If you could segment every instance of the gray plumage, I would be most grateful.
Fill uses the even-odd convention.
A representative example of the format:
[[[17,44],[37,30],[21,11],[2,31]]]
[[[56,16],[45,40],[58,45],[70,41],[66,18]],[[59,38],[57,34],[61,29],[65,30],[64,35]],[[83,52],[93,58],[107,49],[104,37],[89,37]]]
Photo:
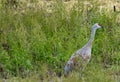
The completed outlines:
[[[102,27],[97,23],[92,26],[92,30],[90,39],[87,44],[80,49],[75,52],[70,58],[67,63],[64,69],[65,71],[65,75],[68,75],[70,71],[76,67],[76,66],[79,67],[79,64],[82,64],[81,69],[82,67],[82,71],[83,71],[85,66],[90,60],[91,56],[92,42],[93,42],[96,31],[99,27],[100,28]],[[81,62],[82,63],[79,62],[80,60]]]

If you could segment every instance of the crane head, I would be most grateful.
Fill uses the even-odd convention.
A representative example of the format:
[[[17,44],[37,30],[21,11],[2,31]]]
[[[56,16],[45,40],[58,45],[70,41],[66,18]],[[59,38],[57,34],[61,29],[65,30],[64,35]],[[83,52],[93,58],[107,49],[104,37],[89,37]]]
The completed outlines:
[[[93,28],[96,28],[97,29],[102,27],[99,23],[95,23],[93,26]]]

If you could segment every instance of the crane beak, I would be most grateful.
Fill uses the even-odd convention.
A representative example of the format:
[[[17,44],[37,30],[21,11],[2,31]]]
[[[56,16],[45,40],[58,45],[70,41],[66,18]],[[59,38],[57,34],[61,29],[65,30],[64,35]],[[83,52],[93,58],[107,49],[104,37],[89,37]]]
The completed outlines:
[[[101,28],[104,28],[102,25]]]

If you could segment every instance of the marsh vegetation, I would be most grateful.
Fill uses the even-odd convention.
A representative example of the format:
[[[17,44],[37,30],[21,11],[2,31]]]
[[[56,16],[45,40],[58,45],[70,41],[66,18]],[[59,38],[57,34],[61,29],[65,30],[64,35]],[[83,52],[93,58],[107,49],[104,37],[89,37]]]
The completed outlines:
[[[5,80],[9,82],[67,82],[120,82],[120,26],[119,13],[113,11],[112,0],[100,1],[94,0],[90,1],[72,0],[68,1],[54,0],[44,0],[46,1],[40,0],[36,0],[26,1],[18,0],[18,2],[6,2],[9,1],[15,1],[13,0],[1,0],[0,5],[0,77],[1,81]],[[82,79],[79,78],[79,74],[77,71],[73,71],[68,77],[64,77],[64,67],[70,56],[77,50],[86,44],[90,37],[91,29],[92,25],[97,22],[99,23],[105,28],[97,31],[93,45],[92,53],[92,57],[90,62],[85,69]]]

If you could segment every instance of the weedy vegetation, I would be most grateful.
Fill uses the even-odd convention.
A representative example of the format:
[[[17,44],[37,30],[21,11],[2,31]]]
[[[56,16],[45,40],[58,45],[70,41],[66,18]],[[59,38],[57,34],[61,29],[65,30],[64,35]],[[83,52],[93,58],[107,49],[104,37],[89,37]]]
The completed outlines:
[[[118,18],[119,13],[113,12],[112,10],[108,11],[109,10],[104,9],[100,11],[99,7],[101,4],[95,0],[89,2],[89,4],[84,4],[83,1],[78,0],[73,6],[73,7],[66,11],[66,7],[63,1],[59,0],[57,1],[53,1],[52,5],[46,7],[50,7],[50,9],[43,6],[39,8],[37,4],[39,0],[31,1],[30,3],[33,3],[35,7],[31,7],[30,4],[26,7],[24,1],[24,4],[20,2],[15,2],[11,0],[1,0],[0,5],[0,77],[1,81],[5,80],[9,82],[66,82],[120,82],[120,26]],[[83,77],[81,79],[79,76],[80,72],[74,71],[67,77],[64,77],[64,67],[66,63],[69,58],[76,50],[80,48],[86,44],[90,37],[91,29],[92,25],[97,22],[100,23],[104,28],[97,31],[93,45],[92,53],[92,57],[90,62],[85,69],[83,73]],[[47,1],[50,2],[52,1]]]

